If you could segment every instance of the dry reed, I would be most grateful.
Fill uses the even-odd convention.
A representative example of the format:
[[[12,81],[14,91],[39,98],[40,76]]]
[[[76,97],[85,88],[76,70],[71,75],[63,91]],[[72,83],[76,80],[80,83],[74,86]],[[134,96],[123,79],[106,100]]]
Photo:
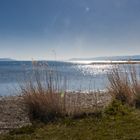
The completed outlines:
[[[21,92],[28,109],[29,109],[29,116],[31,120],[39,119],[40,120],[45,122],[53,120],[56,118],[60,117],[65,115],[65,92],[61,89],[62,83],[62,81],[60,86],[60,82],[61,80],[55,72],[49,69],[45,66],[44,65],[40,67],[40,64],[38,68],[38,66],[37,62],[35,63],[33,63],[33,74],[30,79],[29,81],[28,79],[24,85],[20,85]]]
[[[38,68],[38,65],[36,61],[33,66],[33,74],[30,79],[31,80],[27,80],[25,84],[20,86],[21,92],[28,109],[29,109],[29,116],[31,120],[36,120],[34,119],[40,120],[44,122],[52,121],[60,117],[66,117],[64,116],[74,117],[81,116],[84,114],[90,114],[96,111],[97,111],[97,101],[96,101],[94,93],[93,94],[89,94],[89,98],[87,93],[87,95],[80,93],[67,93],[67,87],[66,82],[67,84],[66,78],[61,76],[62,75],[58,73],[54,70],[49,69],[49,67],[45,65],[45,66],[40,67],[40,64]],[[90,98],[91,102],[94,100],[95,101],[94,105],[87,105],[87,103]]]
[[[108,78],[109,82],[108,91],[112,96],[114,98],[121,101],[123,103],[125,103],[131,106],[136,106],[136,107],[140,106],[140,80],[139,71],[137,70],[135,65],[116,65],[108,74]]]

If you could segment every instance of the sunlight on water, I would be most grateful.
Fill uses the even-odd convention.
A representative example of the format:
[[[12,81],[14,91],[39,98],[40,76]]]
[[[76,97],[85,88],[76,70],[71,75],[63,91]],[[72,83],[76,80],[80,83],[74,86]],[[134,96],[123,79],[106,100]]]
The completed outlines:
[[[111,66],[109,65],[101,65],[95,64],[97,65],[92,65],[91,66],[90,61],[82,63],[74,63],[64,62],[48,61],[48,62],[39,62],[39,68],[42,72],[42,67],[41,68],[40,64],[43,64],[42,66],[44,66],[44,63],[46,64],[47,63],[47,67],[45,66],[45,68],[49,68],[50,69],[57,73],[58,73],[63,77],[67,79],[67,89],[73,91],[81,90],[84,91],[101,89],[103,90],[106,86],[107,81],[106,74],[111,68]],[[32,69],[31,62],[12,62],[2,63],[1,61],[0,66],[0,95],[7,95],[12,94],[16,91],[13,90],[19,87],[16,87],[25,80],[23,79],[30,78],[32,74]]]
[[[107,73],[107,71],[112,67],[109,65],[79,65],[78,64],[77,69],[83,73],[85,75],[92,75],[103,74]]]
[[[106,89],[108,82],[107,77],[107,73],[109,73],[111,69],[115,66],[108,63],[106,64],[97,64],[99,63],[93,64],[92,65],[93,61],[68,62],[52,61],[42,61],[38,63],[38,65],[37,69],[39,68],[40,72],[46,69],[54,70],[52,71],[59,74],[63,77],[61,78],[67,79],[67,89],[71,91],[75,91],[80,90],[84,91],[93,90],[102,90]],[[32,67],[32,63],[28,61],[29,62],[25,62],[19,61],[20,62],[14,61],[16,62],[0,62],[0,95],[8,95],[14,93],[14,90],[10,90],[18,87],[17,86],[17,85],[23,82],[26,78],[28,79],[31,77],[34,67]],[[139,66],[136,66],[138,70],[139,70]],[[127,67],[129,66],[128,64]]]
[[[98,63],[110,63],[113,62],[109,60],[101,61],[97,60],[99,61],[93,61],[85,60],[82,60],[78,61],[70,61],[68,62],[79,64],[85,64]],[[118,62],[117,60],[116,62]],[[114,62],[115,62],[115,61],[114,60]]]

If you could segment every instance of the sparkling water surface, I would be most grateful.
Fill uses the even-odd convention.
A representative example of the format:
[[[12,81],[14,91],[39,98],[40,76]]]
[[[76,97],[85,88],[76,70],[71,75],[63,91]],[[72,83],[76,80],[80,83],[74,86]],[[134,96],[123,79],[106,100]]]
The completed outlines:
[[[100,64],[96,64],[96,65],[91,64],[92,61],[87,61],[67,62],[45,61],[41,61],[39,62],[35,62],[38,63],[39,68],[51,69],[58,73],[63,77],[65,77],[67,85],[67,90],[73,91],[77,91],[79,90],[83,91],[96,90],[102,90],[106,89],[107,85],[108,85],[107,74],[112,68],[113,66],[109,64],[103,64],[105,65]],[[31,76],[33,72],[34,66],[31,64],[34,62],[28,61],[12,61],[6,62],[8,61],[1,62],[0,60],[0,94],[1,96],[18,94],[18,91],[19,85],[25,82],[25,79],[30,79]]]

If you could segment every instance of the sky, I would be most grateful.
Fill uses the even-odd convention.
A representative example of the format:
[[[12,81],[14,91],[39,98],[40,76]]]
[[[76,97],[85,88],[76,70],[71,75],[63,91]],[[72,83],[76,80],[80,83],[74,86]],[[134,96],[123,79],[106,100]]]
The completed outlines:
[[[40,60],[66,60],[72,58],[88,58],[102,56],[130,55],[140,54],[140,0],[0,0],[0,58],[9,57],[14,59],[23,60],[39,59]]]

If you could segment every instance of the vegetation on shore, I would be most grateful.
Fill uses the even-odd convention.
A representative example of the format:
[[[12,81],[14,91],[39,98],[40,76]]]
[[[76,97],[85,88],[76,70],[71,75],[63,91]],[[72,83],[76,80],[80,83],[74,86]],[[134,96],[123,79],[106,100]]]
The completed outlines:
[[[133,67],[128,68],[124,67],[124,68],[117,67],[108,74],[108,78],[109,82],[108,91],[112,97],[112,101],[109,105],[102,108],[102,109],[98,108],[98,103],[92,108],[84,110],[80,109],[79,111],[79,107],[75,105],[78,100],[67,105],[67,100],[65,91],[62,91],[59,87],[58,79],[53,79],[52,75],[49,75],[46,82],[47,88],[48,89],[44,88],[44,82],[43,85],[40,81],[40,76],[39,78],[36,72],[36,78],[35,83],[29,82],[25,87],[21,87],[25,103],[29,109],[29,115],[33,125],[13,130],[8,134],[0,136],[0,139],[3,140],[7,139],[20,140],[26,139],[27,140],[33,139],[48,140],[88,140],[95,139],[99,140],[118,139],[139,139],[140,135],[139,131],[140,127],[140,109],[139,111],[140,103],[140,78],[138,75],[137,70]]]
[[[96,112],[100,111],[100,108],[96,106],[98,106],[98,100],[100,93],[100,91],[89,94],[90,100],[94,103],[91,105],[84,105],[86,101],[82,101],[79,94],[81,94],[82,93],[78,93],[74,95],[68,95],[71,93],[66,92],[67,87],[66,82],[67,82],[65,78],[60,75],[53,70],[50,70],[47,66],[47,68],[43,66],[40,70],[40,66],[37,70],[35,66],[34,71],[33,79],[32,79],[25,84],[20,86],[22,95],[29,112],[29,116],[31,121],[38,120],[46,123],[52,121],[54,121],[58,119],[68,117],[73,118],[81,116],[90,114],[94,114]]]
[[[138,108],[140,107],[140,76],[139,69],[135,69],[137,68],[133,65],[123,65],[123,67],[117,66],[113,69],[111,71],[108,75],[109,84],[108,88],[108,92],[110,93],[114,100],[115,99],[120,101],[124,104],[126,104],[133,107]]]
[[[139,139],[140,135],[139,131],[140,127],[140,111],[135,109],[133,109],[125,105],[122,105],[122,103],[118,101],[114,101],[113,103],[102,112],[92,115],[84,116],[80,118],[68,118],[68,117],[61,119],[59,119],[56,121],[45,124],[46,123],[36,122],[31,126],[24,127],[20,129],[16,129],[5,135],[1,135],[0,138],[2,140],[32,140],[30,139],[44,140],[90,140],[94,139],[99,140],[118,139],[122,140],[127,139]]]

